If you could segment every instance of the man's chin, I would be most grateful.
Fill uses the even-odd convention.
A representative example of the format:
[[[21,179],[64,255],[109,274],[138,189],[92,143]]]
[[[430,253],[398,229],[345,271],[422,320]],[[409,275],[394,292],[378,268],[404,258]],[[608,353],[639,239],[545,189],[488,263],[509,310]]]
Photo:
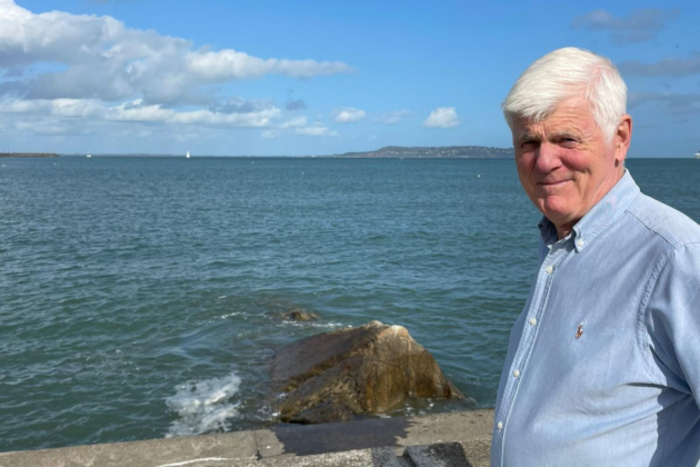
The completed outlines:
[[[568,209],[564,206],[553,205],[550,203],[543,203],[538,206],[543,215],[553,223],[556,225],[564,225],[570,223],[574,218],[573,214],[570,209]]]

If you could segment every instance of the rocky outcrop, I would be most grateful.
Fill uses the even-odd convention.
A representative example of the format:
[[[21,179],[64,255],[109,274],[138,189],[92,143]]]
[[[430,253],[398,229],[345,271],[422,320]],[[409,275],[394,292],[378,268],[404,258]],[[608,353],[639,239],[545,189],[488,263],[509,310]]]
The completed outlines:
[[[492,159],[511,158],[515,157],[513,148],[501,148],[477,146],[426,147],[409,147],[389,146],[374,151],[346,153],[332,157],[351,158],[475,158],[479,159],[484,158]]]
[[[314,321],[319,319],[319,316],[317,314],[298,308],[284,313],[281,318],[288,321],[304,322],[309,321]]]
[[[271,378],[275,389],[281,394],[274,402],[281,421],[297,423],[319,423],[348,420],[365,415],[379,414],[411,398],[460,398],[464,397],[444,376],[432,355],[413,339],[405,327],[384,325],[376,320],[367,325],[320,334],[293,342],[278,351],[271,366]]]

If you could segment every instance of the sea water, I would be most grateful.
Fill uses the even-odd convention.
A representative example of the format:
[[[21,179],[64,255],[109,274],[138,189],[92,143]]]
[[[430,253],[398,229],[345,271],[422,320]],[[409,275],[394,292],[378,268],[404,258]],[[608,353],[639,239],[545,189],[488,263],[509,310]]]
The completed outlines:
[[[472,400],[455,403],[433,401],[396,408],[392,415],[493,406],[510,328],[523,305],[536,267],[538,213],[521,190],[512,160],[229,158],[95,158],[3,159],[0,176],[0,451],[42,448],[249,429],[268,425],[274,418],[266,366],[277,348],[301,337],[378,320],[407,327],[412,336],[435,356],[448,378]],[[700,162],[695,160],[631,160],[627,164],[642,190],[700,220]],[[319,314],[322,320],[306,323],[286,322],[279,315],[296,307]]]

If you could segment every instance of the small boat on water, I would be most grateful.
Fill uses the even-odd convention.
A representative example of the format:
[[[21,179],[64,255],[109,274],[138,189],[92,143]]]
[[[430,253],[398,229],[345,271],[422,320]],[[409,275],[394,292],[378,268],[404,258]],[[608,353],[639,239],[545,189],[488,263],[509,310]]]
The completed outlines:
[[[87,153],[86,158],[91,158],[92,157],[89,153],[88,155]]]
[[[190,157],[190,153],[191,152],[187,151],[186,158],[190,158],[191,156]]]
[[[700,151],[699,151],[695,153],[695,157],[696,159],[700,159]]]

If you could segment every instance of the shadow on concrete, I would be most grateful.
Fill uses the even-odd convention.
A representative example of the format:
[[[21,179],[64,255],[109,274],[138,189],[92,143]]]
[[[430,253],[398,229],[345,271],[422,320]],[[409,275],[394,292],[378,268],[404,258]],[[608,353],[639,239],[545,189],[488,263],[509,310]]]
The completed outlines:
[[[439,466],[462,467],[475,467],[467,458],[463,447],[460,443],[454,442],[452,443],[440,443],[424,446],[412,446],[407,448],[402,458],[414,466]]]
[[[407,437],[407,429],[412,425],[406,418],[383,418],[364,420],[360,423],[347,422],[331,423],[315,425],[281,425],[272,429],[284,448],[284,454],[294,454],[300,456],[361,449],[395,446],[398,440]]]

